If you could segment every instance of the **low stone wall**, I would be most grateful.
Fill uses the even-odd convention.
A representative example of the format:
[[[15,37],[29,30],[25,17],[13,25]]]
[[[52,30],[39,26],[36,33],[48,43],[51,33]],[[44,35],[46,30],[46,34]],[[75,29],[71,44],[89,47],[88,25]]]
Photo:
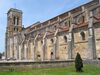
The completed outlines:
[[[3,69],[5,70],[10,69],[21,69],[34,68],[32,69],[42,68],[55,67],[65,67],[69,65],[74,64],[74,60],[68,60],[66,61],[46,61],[40,62],[26,61],[4,61],[0,62],[0,69],[4,70]]]
[[[9,70],[12,69],[10,70],[15,69],[27,69],[32,68],[33,69],[42,68],[55,67],[68,67],[66,66],[74,64],[74,60],[69,60],[65,61],[47,61],[39,62],[41,61],[36,62],[32,61],[0,61],[0,71],[1,69],[4,70]],[[83,63],[85,64],[89,64],[100,65],[100,60],[84,60]]]
[[[85,64],[89,64],[100,65],[100,60],[84,60],[83,63]]]

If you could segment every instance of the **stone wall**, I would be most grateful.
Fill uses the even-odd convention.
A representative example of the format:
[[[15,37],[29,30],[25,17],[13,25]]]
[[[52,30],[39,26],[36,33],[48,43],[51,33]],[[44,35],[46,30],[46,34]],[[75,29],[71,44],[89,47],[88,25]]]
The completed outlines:
[[[84,59],[89,58],[88,55],[88,32],[86,26],[85,28],[83,27],[84,28],[79,28],[74,31],[74,47],[73,54],[74,52],[73,56],[75,59],[75,57],[78,51],[79,54],[80,52],[81,57]],[[80,34],[83,32],[84,32],[85,37]]]
[[[65,41],[64,36],[67,36],[65,35],[62,36],[59,36],[59,59],[62,60],[67,60],[68,58],[68,49],[67,40],[66,42],[67,38]]]
[[[100,55],[100,46],[99,48],[100,42],[99,36],[100,34],[100,25],[99,27],[100,21],[100,7],[99,0],[94,1],[94,0],[90,2],[74,9],[57,16],[53,18],[42,23],[39,23],[41,22],[32,25],[26,28],[24,28],[22,32],[18,33],[18,32],[12,34],[13,37],[6,37],[10,45],[9,46],[6,42],[7,47],[8,45],[6,52],[7,50],[7,56],[11,56],[8,58],[14,58],[17,54],[16,52],[20,50],[21,50],[19,54],[20,54],[19,61],[20,59],[29,60],[39,61],[52,60],[66,60],[70,59],[75,58],[77,52],[79,52],[81,55],[83,59],[96,59],[96,53],[98,58]],[[17,42],[20,42],[21,40],[22,45],[18,44],[16,44],[21,46],[22,47],[16,49],[13,44],[15,43],[13,39],[16,36],[14,35],[18,36],[19,34],[22,38],[17,40]],[[15,28],[17,27],[13,24],[11,29]],[[11,18],[12,16],[12,14],[8,14]],[[17,11],[13,13],[14,14],[16,13],[17,15],[18,9]],[[13,10],[9,10],[9,12],[13,12]],[[21,13],[19,13],[20,18],[21,17]],[[44,43],[44,38],[45,40],[45,45],[43,45]],[[96,43],[96,49],[95,46],[95,41]],[[13,22],[12,18],[11,21]],[[32,45],[30,43],[31,41]],[[16,14],[15,16],[17,17]],[[97,23],[99,24],[94,24]],[[9,20],[7,21],[9,22]],[[9,25],[9,23],[7,24]],[[34,46],[33,44],[34,42]]]
[[[65,67],[69,65],[74,64],[74,60],[69,60],[65,61],[44,61],[40,62],[28,61],[5,61],[1,62],[0,60],[0,69],[5,70],[14,69],[18,68],[16,69],[27,69],[32,68],[33,69],[42,68],[46,68],[50,67],[48,68],[53,67]]]
[[[43,68],[41,69],[45,68],[56,67],[60,68],[58,67],[66,67],[70,65],[73,65],[74,67],[73,63],[74,65],[74,60],[69,60],[65,61],[44,61],[40,62],[28,61],[0,61],[0,70],[8,70],[19,69],[17,70],[22,69],[29,69],[30,68],[32,69]],[[86,64],[96,65],[100,65],[100,60],[84,60],[83,63]]]
[[[100,23],[96,23],[95,28],[95,32],[96,44],[96,48],[97,58],[100,58]]]

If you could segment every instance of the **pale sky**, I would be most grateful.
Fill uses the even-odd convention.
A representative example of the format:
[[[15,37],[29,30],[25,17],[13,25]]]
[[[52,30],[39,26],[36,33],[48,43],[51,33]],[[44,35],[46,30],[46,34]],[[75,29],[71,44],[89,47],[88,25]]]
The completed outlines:
[[[49,19],[54,17],[62,13],[67,12],[67,11],[79,6],[88,2],[92,0],[0,0],[0,41],[1,43],[0,48],[0,52],[6,51],[5,50],[5,34],[7,23],[7,14],[6,16],[7,11],[11,8],[15,8],[19,9],[23,11],[23,25],[26,27],[33,24],[34,23],[38,21],[42,22]]]

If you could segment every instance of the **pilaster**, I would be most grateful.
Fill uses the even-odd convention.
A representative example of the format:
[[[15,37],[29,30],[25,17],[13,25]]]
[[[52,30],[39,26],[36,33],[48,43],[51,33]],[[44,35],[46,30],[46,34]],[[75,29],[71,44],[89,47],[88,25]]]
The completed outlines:
[[[93,22],[93,14],[91,10],[89,20],[88,31],[88,35],[89,33],[88,38],[88,52],[89,50],[88,55],[91,60],[92,59],[96,59],[96,49],[95,36]]]

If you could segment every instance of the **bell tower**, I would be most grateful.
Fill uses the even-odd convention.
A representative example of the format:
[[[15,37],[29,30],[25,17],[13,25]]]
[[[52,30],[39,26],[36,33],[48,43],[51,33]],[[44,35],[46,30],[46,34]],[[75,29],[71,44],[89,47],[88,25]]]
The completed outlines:
[[[15,34],[19,32],[21,32],[22,28],[22,11],[17,9],[12,8],[8,11],[7,16],[7,29],[8,27],[7,31],[9,34],[9,36],[13,36]]]
[[[7,22],[6,35],[5,40],[6,40],[5,44],[6,42],[5,47],[6,45],[5,49],[6,47],[6,58],[13,58],[15,55],[15,50],[14,45],[15,47],[14,42],[15,44],[14,40],[15,42],[15,38],[19,32],[20,33],[22,30],[22,11],[14,8],[12,8],[8,11],[7,16]],[[16,40],[17,40],[17,39],[16,38]]]

